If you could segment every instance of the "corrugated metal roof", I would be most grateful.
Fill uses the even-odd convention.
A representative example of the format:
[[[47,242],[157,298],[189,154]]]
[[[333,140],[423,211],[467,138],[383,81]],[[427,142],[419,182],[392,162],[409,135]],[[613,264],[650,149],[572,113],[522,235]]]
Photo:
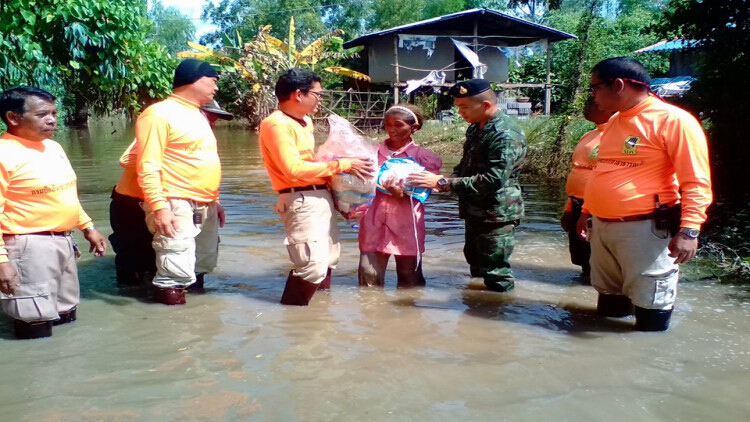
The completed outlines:
[[[473,19],[478,18],[484,20],[478,26],[479,36],[508,36],[508,45],[522,45],[540,39],[547,38],[552,42],[560,41],[568,39],[577,39],[576,36],[539,24],[531,22],[487,8],[476,8],[399,26],[365,35],[344,43],[344,48],[349,48],[362,45],[371,39],[385,35],[409,31],[414,29],[429,30],[433,35],[435,31],[447,30],[451,31],[450,36],[462,31],[467,35],[473,35]]]
[[[635,51],[637,53],[668,51],[676,50],[688,49],[697,47],[701,42],[694,40],[677,39],[669,41],[664,40],[649,46],[640,49]]]

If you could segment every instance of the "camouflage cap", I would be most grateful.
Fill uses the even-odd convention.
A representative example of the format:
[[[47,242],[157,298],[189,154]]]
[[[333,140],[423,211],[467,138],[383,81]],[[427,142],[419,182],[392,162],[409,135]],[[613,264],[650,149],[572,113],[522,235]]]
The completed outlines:
[[[452,87],[450,88],[449,93],[456,98],[461,98],[474,96],[491,89],[490,83],[486,80],[482,79],[472,79],[470,80],[462,81],[457,83]]]

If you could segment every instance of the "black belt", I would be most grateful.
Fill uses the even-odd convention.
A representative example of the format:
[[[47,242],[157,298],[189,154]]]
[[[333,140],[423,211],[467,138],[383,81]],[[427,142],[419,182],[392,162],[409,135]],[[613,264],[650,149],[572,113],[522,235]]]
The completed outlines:
[[[620,222],[639,221],[648,220],[654,218],[654,213],[647,213],[649,214],[644,214],[628,216],[621,217],[615,218],[607,218],[595,217],[603,222]]]
[[[282,189],[277,192],[280,194],[289,193],[302,191],[319,190],[328,190],[327,185],[323,184],[319,185],[311,185],[299,187],[295,187]]]

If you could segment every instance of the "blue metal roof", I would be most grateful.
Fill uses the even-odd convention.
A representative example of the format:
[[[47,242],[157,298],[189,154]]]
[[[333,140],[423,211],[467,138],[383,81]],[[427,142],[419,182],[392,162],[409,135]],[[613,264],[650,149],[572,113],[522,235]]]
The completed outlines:
[[[653,52],[668,51],[686,49],[694,48],[700,45],[700,41],[693,40],[677,39],[675,40],[667,41],[663,41],[641,49],[637,50],[636,49],[636,53]]]
[[[405,32],[410,33],[412,29],[427,30],[434,34],[435,31],[445,31],[449,35],[456,35],[460,32],[466,35],[473,35],[473,28],[474,18],[478,19],[478,36],[494,36],[502,39],[502,36],[508,36],[507,45],[522,45],[537,40],[546,38],[553,42],[569,39],[578,39],[575,35],[570,34],[539,24],[528,21],[487,8],[477,8],[437,17],[395,27],[365,35],[344,43],[345,49],[366,44],[370,39],[390,34]]]

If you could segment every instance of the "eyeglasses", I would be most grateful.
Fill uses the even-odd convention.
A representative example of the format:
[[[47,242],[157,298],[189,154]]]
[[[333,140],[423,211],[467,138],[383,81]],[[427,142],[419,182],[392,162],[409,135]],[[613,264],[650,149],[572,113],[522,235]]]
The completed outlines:
[[[325,96],[325,93],[321,91],[307,91],[307,94],[311,94],[315,95],[315,96],[318,101],[322,100],[320,99]]]

